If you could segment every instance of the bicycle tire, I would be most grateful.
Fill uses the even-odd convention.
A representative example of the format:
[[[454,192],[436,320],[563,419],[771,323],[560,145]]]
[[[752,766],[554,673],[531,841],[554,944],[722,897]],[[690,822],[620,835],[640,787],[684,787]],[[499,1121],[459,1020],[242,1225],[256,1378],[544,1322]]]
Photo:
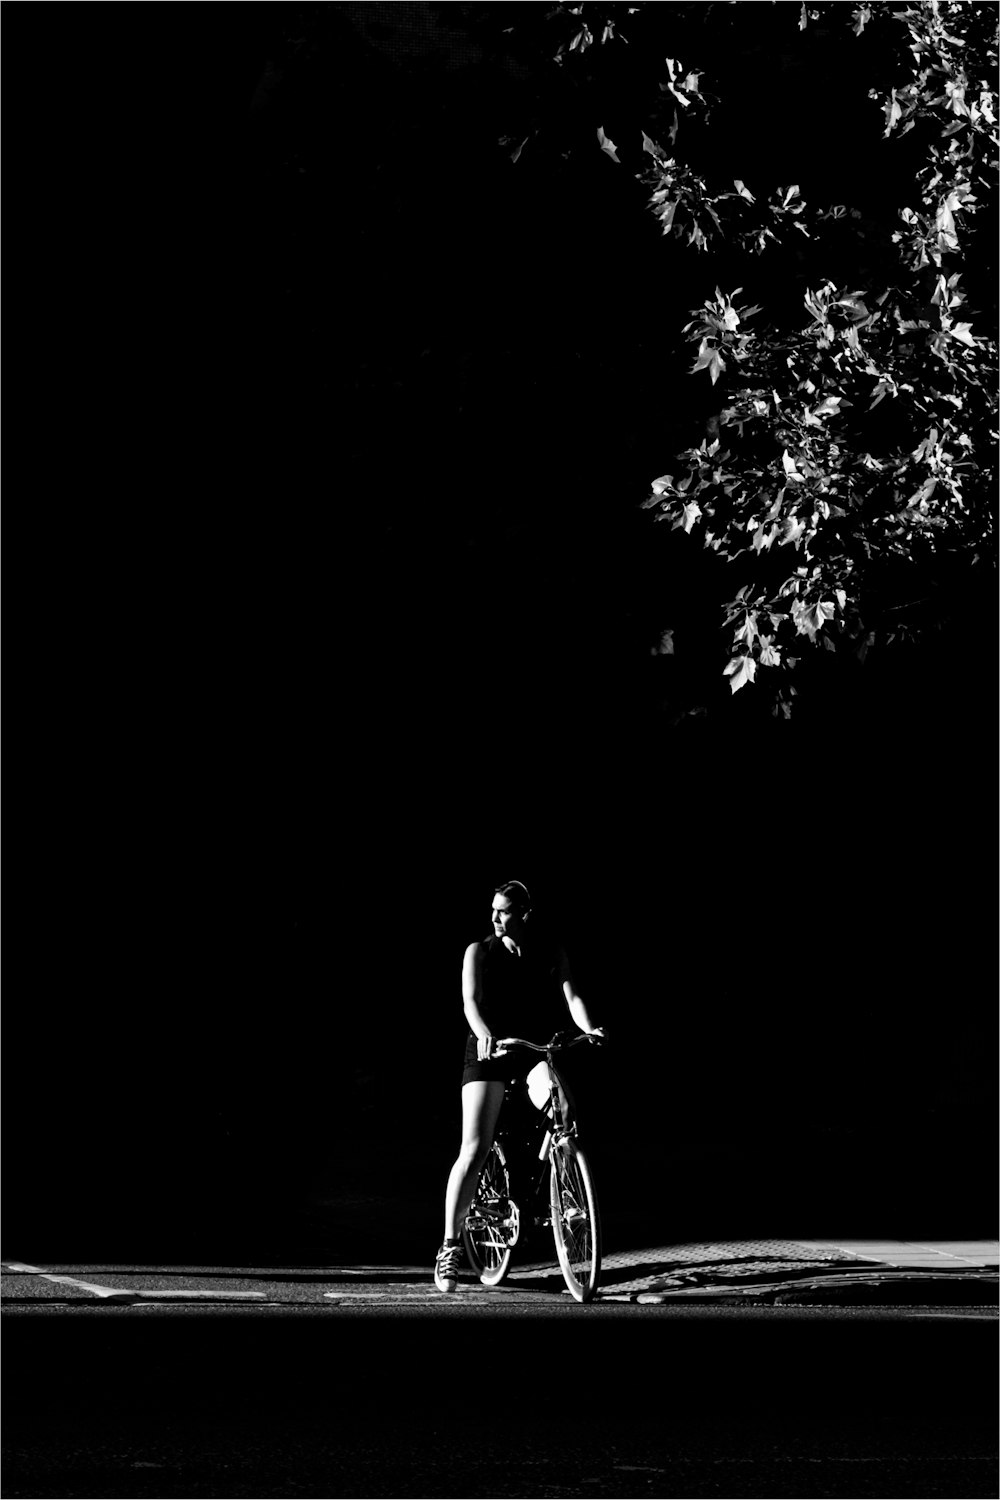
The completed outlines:
[[[517,1205],[510,1196],[510,1176],[503,1148],[494,1141],[480,1174],[472,1202],[461,1231],[467,1257],[472,1268],[484,1285],[497,1286],[507,1277],[512,1251],[520,1232],[520,1213]]]
[[[550,1190],[551,1224],[560,1268],[571,1295],[579,1302],[590,1302],[597,1291],[601,1267],[601,1224],[593,1176],[586,1155],[574,1141],[566,1139],[553,1147],[550,1165]]]

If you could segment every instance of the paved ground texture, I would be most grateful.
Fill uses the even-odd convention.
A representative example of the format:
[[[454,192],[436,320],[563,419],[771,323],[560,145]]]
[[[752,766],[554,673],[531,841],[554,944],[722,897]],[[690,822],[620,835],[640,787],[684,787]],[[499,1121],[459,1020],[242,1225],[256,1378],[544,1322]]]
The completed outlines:
[[[644,1303],[720,1302],[963,1305],[996,1306],[999,1251],[996,1242],[807,1241],[770,1239],[746,1241],[691,1243],[610,1253],[604,1260],[599,1300]],[[101,1264],[84,1266],[11,1260],[3,1262],[2,1295],[8,1311],[111,1306],[241,1305],[304,1311],[343,1306],[381,1306],[435,1302],[467,1307],[503,1299],[543,1305],[568,1295],[559,1272],[546,1255],[515,1266],[503,1287],[484,1288],[467,1272],[452,1296],[437,1292],[427,1265],[397,1265],[229,1267]]]

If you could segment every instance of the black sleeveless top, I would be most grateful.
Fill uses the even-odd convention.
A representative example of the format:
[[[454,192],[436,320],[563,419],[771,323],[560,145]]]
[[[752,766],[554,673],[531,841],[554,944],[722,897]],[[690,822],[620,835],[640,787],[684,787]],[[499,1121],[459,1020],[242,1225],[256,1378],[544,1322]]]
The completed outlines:
[[[523,948],[521,956],[511,953],[499,937],[492,935],[483,942],[481,1014],[494,1037],[517,1036],[540,1043],[547,1042],[555,1032],[572,1024],[559,978],[558,951],[554,944],[544,941]]]

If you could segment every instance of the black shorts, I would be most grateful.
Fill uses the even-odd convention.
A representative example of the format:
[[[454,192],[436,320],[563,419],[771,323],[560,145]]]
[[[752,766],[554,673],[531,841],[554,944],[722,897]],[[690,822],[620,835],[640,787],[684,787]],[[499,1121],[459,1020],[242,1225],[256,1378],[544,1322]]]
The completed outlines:
[[[466,1042],[462,1080],[462,1085],[474,1081],[494,1081],[505,1082],[523,1080],[533,1067],[544,1060],[543,1055],[520,1048],[511,1049],[504,1057],[480,1061],[477,1056],[477,1040],[474,1034],[470,1034]]]

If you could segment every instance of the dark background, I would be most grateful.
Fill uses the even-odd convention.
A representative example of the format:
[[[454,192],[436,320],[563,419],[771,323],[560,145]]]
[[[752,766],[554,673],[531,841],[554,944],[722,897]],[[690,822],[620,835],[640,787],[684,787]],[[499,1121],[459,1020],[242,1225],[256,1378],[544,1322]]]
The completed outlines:
[[[496,144],[535,108],[531,67],[487,52],[438,6],[8,7],[7,53],[16,101],[8,162],[8,523],[15,533],[16,837],[8,868],[8,1231],[23,1254],[296,1254],[345,1185],[393,1198],[407,1181],[436,1206],[457,1141],[462,951],[483,933],[494,883],[522,878],[571,950],[580,989],[614,1040],[580,1075],[611,1198],[657,1202],[673,1230],[992,1234],[995,866],[993,598],[971,590],[933,643],[842,669],[827,659],[804,668],[797,717],[773,720],[747,692],[732,702],[716,665],[719,581],[696,542],[653,527],[638,504],[678,450],[700,435],[713,398],[689,376],[679,328],[721,273],[662,237],[632,176],[593,145],[596,124],[621,143],[633,127],[629,89],[594,104],[567,88],[556,147],[511,160]],[[745,171],[872,205],[912,169],[904,150],[890,159],[865,77],[820,33],[806,66],[783,55],[795,21],[757,5],[761,36],[720,53],[730,143],[750,139]],[[650,654],[665,626],[676,629],[676,657]]]

